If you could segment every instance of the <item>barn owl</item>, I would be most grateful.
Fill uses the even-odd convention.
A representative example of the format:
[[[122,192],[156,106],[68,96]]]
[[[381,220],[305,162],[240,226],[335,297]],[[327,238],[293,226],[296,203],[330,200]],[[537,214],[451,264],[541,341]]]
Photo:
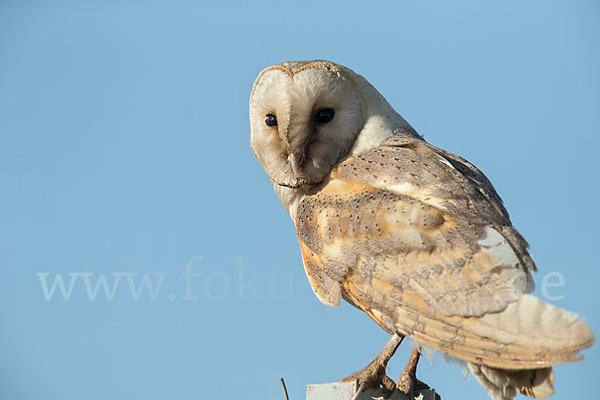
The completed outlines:
[[[411,355],[413,376],[420,347],[428,347],[463,361],[494,400],[513,399],[518,392],[538,399],[554,393],[552,366],[581,359],[577,352],[593,344],[593,334],[585,322],[576,315],[549,304],[531,295],[533,288],[532,272],[536,270],[525,239],[515,230],[497,192],[483,173],[465,159],[427,143],[390,105],[366,79],[346,67],[327,61],[284,62],[264,69],[254,82],[249,105],[252,148],[296,226],[305,271],[316,296],[326,305],[337,306],[342,299],[368,314],[378,325],[393,336],[384,354],[355,376],[370,384],[390,385],[383,368],[403,336],[409,336],[418,346]]]

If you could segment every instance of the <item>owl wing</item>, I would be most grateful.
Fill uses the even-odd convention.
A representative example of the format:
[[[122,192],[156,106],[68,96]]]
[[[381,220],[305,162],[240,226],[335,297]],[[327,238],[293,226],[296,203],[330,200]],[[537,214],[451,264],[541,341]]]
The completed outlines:
[[[532,368],[575,360],[577,351],[594,341],[588,327],[575,316],[525,294],[534,289],[530,272],[536,269],[527,251],[527,243],[512,226],[502,202],[487,178],[475,167],[459,157],[436,148],[419,139],[396,135],[379,147],[349,158],[332,171],[327,182],[307,195],[298,207],[296,222],[306,273],[316,294],[327,305],[337,305],[342,297],[364,311],[389,333],[397,329],[420,343],[465,360],[503,368]]]

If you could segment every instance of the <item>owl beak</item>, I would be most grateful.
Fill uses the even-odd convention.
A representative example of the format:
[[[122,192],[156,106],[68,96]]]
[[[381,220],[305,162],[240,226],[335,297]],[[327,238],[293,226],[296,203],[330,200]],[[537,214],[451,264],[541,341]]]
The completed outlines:
[[[304,153],[296,152],[295,153],[291,153],[288,157],[288,162],[289,162],[293,172],[295,176],[301,176],[302,174],[302,169],[304,161],[304,157],[305,157]]]

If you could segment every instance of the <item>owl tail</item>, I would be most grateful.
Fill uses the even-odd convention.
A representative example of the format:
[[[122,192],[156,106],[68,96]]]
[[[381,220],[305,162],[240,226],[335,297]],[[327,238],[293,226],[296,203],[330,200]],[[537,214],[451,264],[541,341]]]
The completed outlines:
[[[467,362],[504,371],[540,370],[551,366],[580,360],[579,351],[594,344],[594,336],[587,324],[577,315],[547,303],[531,295],[522,295],[518,300],[508,305],[503,311],[485,314],[480,317],[445,316],[438,313],[430,316],[423,312],[416,314],[405,308],[397,308],[396,328],[402,333],[408,334],[416,342]],[[418,310],[419,304],[415,302],[413,308],[409,306],[413,310]],[[403,300],[409,299],[405,294]]]
[[[551,367],[528,370],[508,370],[498,369],[472,363],[467,363],[469,370],[494,400],[513,400],[518,393],[534,398],[545,398],[555,393],[554,392],[553,384],[554,380],[554,375]]]
[[[482,318],[483,325],[495,325],[498,329],[486,332],[486,327],[476,325],[474,330],[478,335],[491,337],[498,343],[506,345],[507,353],[500,358],[517,361],[514,365],[506,364],[510,369],[488,366],[472,362],[467,363],[470,371],[494,400],[511,400],[519,393],[532,398],[545,398],[554,394],[554,375],[551,365],[580,360],[582,358],[577,354],[580,349],[590,346],[594,340],[590,328],[576,315],[544,302],[532,296],[525,295],[502,312]],[[520,363],[529,364],[538,361],[540,368],[519,369]]]
[[[415,342],[466,362],[471,372],[495,400],[512,399],[519,392],[530,397],[539,398],[550,396],[553,392],[553,377],[552,366],[582,360],[579,351],[594,344],[594,335],[586,323],[577,315],[547,303],[533,296],[525,294],[499,312],[491,312],[478,317],[445,316],[439,313],[427,314],[422,301],[412,301],[410,296],[404,293],[403,300],[407,306],[397,308],[395,326],[402,333],[409,335]]]

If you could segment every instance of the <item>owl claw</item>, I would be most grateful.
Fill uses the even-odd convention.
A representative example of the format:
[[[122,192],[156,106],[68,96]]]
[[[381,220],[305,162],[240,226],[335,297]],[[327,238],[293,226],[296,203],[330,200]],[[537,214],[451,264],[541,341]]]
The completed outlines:
[[[374,388],[382,390],[386,396],[384,397],[386,398],[393,393],[396,388],[396,383],[389,377],[385,374],[385,365],[380,366],[376,366],[369,364],[364,370],[354,373],[347,377],[341,380],[341,382],[345,382],[358,381],[359,389],[357,390],[356,397],[364,390],[370,388]]]
[[[407,395],[409,399],[414,399],[414,392],[425,389],[431,389],[429,386],[416,378],[416,371],[418,362],[420,358],[420,351],[417,346],[414,346],[412,352],[406,365],[395,386],[396,389]],[[437,400],[441,400],[440,396],[434,392],[434,398]]]
[[[363,390],[370,388],[375,388],[380,389],[390,396],[396,388],[396,383],[386,375],[386,367],[388,362],[404,338],[402,335],[395,333],[375,359],[362,370],[351,375],[341,380],[343,382],[354,381],[358,381],[360,386],[357,395]]]

